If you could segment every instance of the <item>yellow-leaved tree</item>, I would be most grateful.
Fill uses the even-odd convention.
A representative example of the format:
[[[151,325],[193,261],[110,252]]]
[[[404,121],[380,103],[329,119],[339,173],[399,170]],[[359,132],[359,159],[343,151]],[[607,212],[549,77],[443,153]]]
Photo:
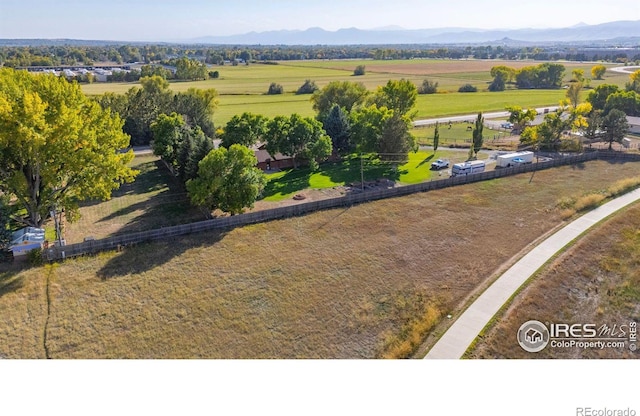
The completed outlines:
[[[32,74],[25,71],[6,68],[0,70],[0,192],[8,196],[20,206],[24,214],[14,219],[24,224],[39,227],[49,218],[52,209],[65,210],[67,216],[77,213],[78,203],[85,200],[110,198],[111,192],[125,182],[132,182],[137,172],[127,166],[133,158],[133,151],[123,152],[129,145],[129,136],[122,131],[123,121],[116,115],[104,110],[96,103],[85,96],[77,83],[70,83],[66,79],[50,74]]]

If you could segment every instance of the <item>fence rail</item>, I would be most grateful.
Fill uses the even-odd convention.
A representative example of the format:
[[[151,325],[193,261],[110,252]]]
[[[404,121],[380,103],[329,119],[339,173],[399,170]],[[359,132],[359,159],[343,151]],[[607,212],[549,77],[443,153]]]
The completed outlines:
[[[50,261],[111,250],[144,242],[163,240],[174,237],[220,229],[232,228],[244,225],[297,216],[320,210],[354,205],[366,202],[423,192],[503,177],[598,159],[629,161],[640,161],[640,154],[595,151],[576,155],[564,156],[537,163],[495,170],[471,175],[454,177],[392,188],[352,193],[344,196],[248,213],[152,230],[136,232],[62,246],[50,247],[44,251],[44,256]]]

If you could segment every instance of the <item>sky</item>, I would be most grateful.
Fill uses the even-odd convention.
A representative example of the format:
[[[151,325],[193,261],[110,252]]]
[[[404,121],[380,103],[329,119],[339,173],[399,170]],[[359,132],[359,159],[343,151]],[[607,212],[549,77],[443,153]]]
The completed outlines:
[[[304,30],[311,27],[318,27],[332,31],[344,28],[372,29],[393,26],[409,29],[456,27],[487,29],[541,28],[569,27],[581,23],[596,24],[619,20],[640,20],[640,6],[637,0],[538,0],[534,1],[478,0],[292,0],[267,1],[247,0],[183,0],[179,1],[157,0],[0,0],[0,38],[51,38],[133,41],[168,41],[185,40],[206,36],[219,36],[276,30]]]

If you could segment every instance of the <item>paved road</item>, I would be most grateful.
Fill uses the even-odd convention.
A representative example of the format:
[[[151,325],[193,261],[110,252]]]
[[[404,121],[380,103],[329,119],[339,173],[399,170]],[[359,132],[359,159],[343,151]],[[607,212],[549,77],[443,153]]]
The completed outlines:
[[[611,201],[573,221],[545,240],[532,250],[509,269],[497,280],[475,301],[467,308],[431,349],[426,355],[425,359],[460,359],[473,341],[490,320],[526,280],[555,254],[581,234],[608,216],[628,205],[640,199],[640,188]]]
[[[609,70],[613,72],[623,73],[630,74],[634,72],[639,69],[640,69],[640,66],[627,66],[625,67],[620,67],[610,68]]]
[[[413,122],[414,126],[424,126],[434,124],[437,122],[442,124],[450,122],[454,122],[475,121],[477,117],[477,113],[475,114],[445,117],[429,119],[417,120]],[[497,112],[483,113],[483,117],[487,119],[504,118],[509,116],[509,112],[505,111]],[[537,114],[544,114],[545,110],[550,111],[554,111],[559,107],[555,106],[548,106],[546,107],[536,108]]]

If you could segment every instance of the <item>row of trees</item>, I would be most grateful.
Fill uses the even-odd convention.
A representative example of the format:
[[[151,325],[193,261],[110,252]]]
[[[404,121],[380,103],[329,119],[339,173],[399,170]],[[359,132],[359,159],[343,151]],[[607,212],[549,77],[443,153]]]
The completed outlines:
[[[176,176],[184,183],[191,201],[195,205],[205,207],[212,211],[217,209],[234,214],[240,213],[247,207],[251,207],[262,191],[266,182],[264,175],[256,166],[257,161],[252,150],[242,145],[222,146],[215,150],[212,138],[206,136],[199,126],[190,126],[182,115],[174,113],[169,115],[161,114],[151,125],[154,139],[152,148],[155,154],[161,157]]]
[[[626,89],[622,90],[615,85],[603,84],[590,91],[585,103],[581,103],[580,96],[582,85],[579,74],[575,74],[577,78],[567,91],[567,98],[562,102],[558,111],[545,115],[543,122],[537,126],[528,125],[536,116],[535,110],[531,109],[525,110],[520,107],[506,107],[510,114],[509,121],[513,122],[516,128],[522,131],[521,140],[523,144],[535,146],[540,149],[554,151],[561,149],[563,144],[563,134],[568,131],[581,131],[584,137],[591,141],[607,141],[611,150],[613,142],[621,142],[629,128],[626,116],[640,116],[640,70],[630,75],[630,81],[626,85]]]
[[[80,42],[74,45],[45,44],[38,46],[8,46],[0,47],[0,63],[12,67],[20,66],[89,65],[99,62],[134,63],[132,62],[156,63],[184,57],[211,64],[221,65],[227,62],[246,61],[268,61],[314,59],[414,59],[418,58],[439,59],[458,59],[472,57],[476,59],[505,59],[509,60],[528,59],[543,60],[596,61],[619,62],[640,61],[640,54],[635,50],[580,48],[569,46],[539,47],[477,46],[390,45],[386,46],[374,45],[370,46],[364,45],[329,46],[325,45],[301,46],[236,46],[152,45],[127,45],[89,44]]]
[[[132,87],[124,95],[120,94],[109,93],[96,97],[96,101],[104,108],[116,113],[124,120],[124,132],[131,135],[131,145],[145,145],[150,143],[153,137],[151,125],[161,114],[177,113],[184,117],[189,125],[193,127],[197,126],[209,137],[214,137],[215,131],[213,120],[213,114],[218,102],[216,89],[198,89],[192,88],[184,92],[174,93],[170,90],[168,81],[157,75],[140,79],[141,87]]]
[[[491,75],[494,79],[489,86],[489,91],[501,91],[505,89],[507,83],[514,82],[517,88],[526,89],[540,89],[559,88],[561,87],[565,69],[564,65],[551,63],[543,63],[536,66],[529,66],[518,69],[505,66],[496,66],[491,69]]]

